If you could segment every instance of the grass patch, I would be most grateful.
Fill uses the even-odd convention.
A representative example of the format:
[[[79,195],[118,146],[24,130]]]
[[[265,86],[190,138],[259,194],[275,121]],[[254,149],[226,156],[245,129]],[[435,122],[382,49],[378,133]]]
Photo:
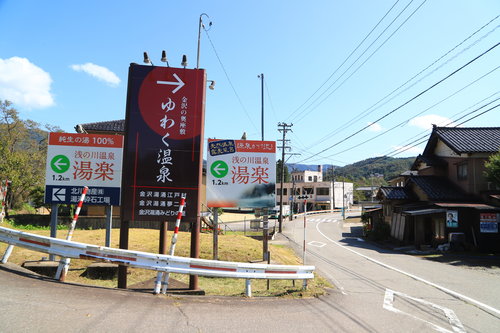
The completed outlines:
[[[252,280],[252,295],[257,296],[272,296],[296,298],[301,297],[316,297],[325,293],[325,288],[332,287],[324,278],[316,275],[314,279],[309,280],[307,290],[302,291],[302,280],[296,280],[294,285],[292,280],[270,280],[268,291],[267,286],[267,280]],[[262,243],[249,237],[244,236],[238,233],[230,233],[223,235],[219,235],[219,260],[238,262],[254,262],[262,260]],[[245,279],[211,278],[199,276],[199,287],[205,291],[207,295],[232,296],[243,296],[245,289]],[[129,242],[131,250],[158,253],[159,231],[147,229],[130,229]],[[93,261],[78,259],[72,259],[66,281],[75,283],[113,288],[117,286],[117,280],[100,280],[92,279],[82,276],[88,265]],[[292,265],[301,265],[301,260],[287,247],[270,244],[271,259],[273,263]],[[105,229],[85,230],[77,229],[73,235],[73,241],[98,245],[105,245]],[[47,254],[31,251],[20,247],[15,247],[9,261],[19,265],[26,261],[35,261],[48,256]],[[149,280],[156,276],[156,272],[150,270],[129,268],[128,282],[129,286]],[[190,233],[184,232],[179,232],[175,255],[189,258],[190,248]],[[212,234],[202,234],[200,236],[200,259],[212,259]],[[49,237],[50,233],[49,228],[40,227],[31,229],[31,226],[20,226],[9,224],[7,227]],[[112,229],[111,247],[118,248],[119,236],[119,229]],[[172,278],[187,283],[189,279],[189,275],[179,274],[171,274]],[[64,229],[57,233],[57,238],[65,239],[67,233]],[[5,250],[7,245],[0,242],[0,256]],[[173,233],[168,231],[169,242]]]

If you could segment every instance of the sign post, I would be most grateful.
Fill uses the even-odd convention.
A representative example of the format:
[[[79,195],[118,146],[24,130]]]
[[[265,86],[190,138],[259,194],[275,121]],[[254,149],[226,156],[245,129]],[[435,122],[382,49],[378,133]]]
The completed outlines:
[[[78,204],[84,185],[89,187],[85,204],[102,205],[120,205],[120,189],[122,165],[122,157],[123,137],[118,135],[79,134],[52,132],[49,135],[46,165],[45,203],[58,204]]]
[[[85,186],[89,187],[85,201],[85,205],[101,205],[105,206],[120,205],[120,188],[122,172],[122,159],[123,137],[118,135],[107,135],[49,132],[46,166],[45,203],[51,204],[50,236],[55,238],[57,234],[58,204],[77,204]],[[109,239],[111,230],[107,229],[105,238]],[[50,260],[55,260],[54,255],[50,255]]]
[[[200,192],[202,172],[202,149],[206,76],[204,69],[194,69],[148,66],[130,64],[129,75],[125,127],[124,174],[122,185],[122,226],[120,232],[120,248],[128,249],[128,226],[135,221],[156,221],[162,223],[170,218],[175,219],[181,197],[189,197],[189,202],[185,209],[184,221],[191,225],[191,257],[195,258],[199,257],[199,232]],[[126,288],[126,266],[120,266],[118,284],[119,288]],[[197,289],[197,276],[190,276],[190,289]]]
[[[275,163],[276,143],[272,141],[230,140],[221,140],[209,139],[208,143],[207,166],[207,207],[227,207],[262,208],[264,212],[263,223],[263,260],[268,260],[268,233],[269,229],[268,216],[268,208],[275,206],[276,161]],[[214,260],[216,255],[217,230],[214,226]]]

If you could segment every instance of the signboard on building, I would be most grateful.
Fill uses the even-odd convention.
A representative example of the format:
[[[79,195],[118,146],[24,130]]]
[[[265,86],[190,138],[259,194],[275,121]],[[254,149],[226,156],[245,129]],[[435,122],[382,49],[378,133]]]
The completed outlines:
[[[483,233],[498,233],[498,215],[500,214],[492,213],[480,213],[480,232]]]
[[[272,141],[228,140],[222,140],[208,139],[207,168],[207,206],[212,207],[229,207],[262,208],[275,206],[276,155],[276,142]]]
[[[124,175],[122,185],[123,196],[122,215],[124,220],[133,221],[165,221],[177,215],[180,198],[186,196],[186,208],[183,222],[194,222],[198,215],[199,189],[201,181],[202,163],[202,148],[205,90],[206,78],[204,69],[193,69],[147,66],[131,64],[129,70],[124,158]]]
[[[122,161],[123,137],[118,135],[104,135],[61,133],[53,132],[49,134],[46,168],[45,202],[55,204],[78,204],[84,185],[89,187],[85,200],[85,204],[104,205],[120,205],[120,193]]]

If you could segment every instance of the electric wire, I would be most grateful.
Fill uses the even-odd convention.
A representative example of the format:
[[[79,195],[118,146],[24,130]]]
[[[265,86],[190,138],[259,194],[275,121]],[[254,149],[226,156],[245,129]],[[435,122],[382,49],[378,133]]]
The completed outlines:
[[[454,96],[475,84],[489,75],[500,68],[500,65],[492,70],[473,81],[465,86],[444,98],[437,102],[431,106],[423,110],[409,118],[406,119],[381,133],[380,133],[373,137],[362,142],[331,155],[326,157],[328,158],[331,156],[343,153],[359,147],[380,137],[401,126],[407,123],[412,119],[432,109]]]
[[[321,89],[339,70],[352,56],[369,37],[382,22],[389,13],[390,13],[400,0],[397,0],[391,7],[378,22],[356,47],[344,60],[334,71],[313,93],[313,94],[308,97],[305,102],[304,102],[289,115],[288,120],[299,110],[313,97],[318,93]]]
[[[310,146],[313,146],[330,138],[348,128],[356,122],[372,113],[396,98],[413,87],[424,79],[437,71],[466,51],[483,40],[494,32],[500,25],[498,25],[494,28],[465,48],[460,51],[455,55],[426,75],[403,90],[396,94],[395,93],[419,76],[448,55],[489,25],[494,21],[500,17],[498,14],[497,16],[470,35],[465,39],[440,57],[432,63],[401,85],[355,117],[337,128]],[[390,99],[390,95],[394,95]]]
[[[421,139],[422,137],[426,137],[428,134],[428,130],[426,129],[407,139],[400,143],[399,144],[400,146],[405,147],[405,146]],[[499,90],[465,109],[457,113],[456,113],[449,118],[452,118],[458,116],[464,113],[491,98],[496,95],[500,94],[500,90]],[[443,123],[438,125],[442,126],[447,126],[453,123],[453,121],[446,124]],[[394,151],[393,149],[389,149],[384,155],[388,154]],[[464,117],[461,117],[454,121],[458,121]],[[486,106],[492,103],[493,102],[488,102]],[[498,98],[494,100],[494,101],[498,100]]]
[[[232,82],[222,61],[208,32],[205,28],[204,30],[205,32],[214,52],[223,71],[239,103],[249,120],[252,125],[256,131],[260,131],[259,130],[253,121],[253,120],[243,103]]]
[[[424,5],[427,0],[424,0],[391,34],[391,35],[382,42],[357,68],[323,99],[307,112],[303,111],[300,118],[295,117],[294,120],[296,122],[301,120],[315,110],[322,104],[334,93],[339,89],[371,59],[395,34],[395,33],[399,31],[404,24]],[[362,55],[357,58],[356,61],[349,66],[331,85],[310,104],[308,108],[312,106],[315,103],[347,73],[366,52],[374,44],[372,43],[365,51]],[[388,29],[386,29],[382,32],[384,32]]]
[[[436,87],[462,70],[476,61],[496,48],[500,43],[497,43],[482,53],[466,63],[454,71],[430,86],[419,93],[410,99],[371,123],[376,123],[394,113],[417,99],[432,89]],[[371,126],[372,124],[365,126],[359,130],[330,146],[313,155],[313,156],[307,159],[300,161],[303,162],[315,156],[323,153],[344,142],[362,132]]]

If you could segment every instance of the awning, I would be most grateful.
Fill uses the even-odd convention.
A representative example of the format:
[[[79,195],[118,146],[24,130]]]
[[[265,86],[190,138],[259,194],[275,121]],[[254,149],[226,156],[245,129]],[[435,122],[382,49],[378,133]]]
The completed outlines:
[[[470,208],[482,210],[500,210],[500,207],[497,207],[479,203],[435,203],[436,206],[448,208]]]
[[[403,214],[415,216],[416,215],[425,215],[438,213],[442,213],[446,212],[446,209],[440,208],[430,208],[428,209],[412,210],[408,210],[402,211]]]

